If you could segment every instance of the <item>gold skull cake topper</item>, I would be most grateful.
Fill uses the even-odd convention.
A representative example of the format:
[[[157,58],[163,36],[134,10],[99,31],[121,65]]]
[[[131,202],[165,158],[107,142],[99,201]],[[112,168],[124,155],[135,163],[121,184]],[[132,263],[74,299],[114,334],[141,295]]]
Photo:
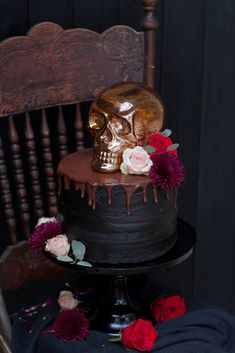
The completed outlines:
[[[155,92],[143,84],[136,82],[124,82],[109,87],[102,92],[92,104],[89,113],[89,127],[94,137],[94,151],[92,164],[92,168],[97,171],[104,172],[114,172],[118,170],[122,161],[122,153],[127,148],[133,148],[142,143],[143,139],[147,132],[160,131],[163,125],[164,113],[163,106],[159,97]]]

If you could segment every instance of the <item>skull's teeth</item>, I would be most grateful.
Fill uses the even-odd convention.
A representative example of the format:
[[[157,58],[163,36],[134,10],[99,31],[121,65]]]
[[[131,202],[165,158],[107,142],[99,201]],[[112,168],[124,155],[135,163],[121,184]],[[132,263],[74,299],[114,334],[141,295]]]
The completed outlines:
[[[115,159],[117,159],[117,158],[116,154],[111,152],[101,151],[97,156],[100,162],[112,163],[113,164]]]

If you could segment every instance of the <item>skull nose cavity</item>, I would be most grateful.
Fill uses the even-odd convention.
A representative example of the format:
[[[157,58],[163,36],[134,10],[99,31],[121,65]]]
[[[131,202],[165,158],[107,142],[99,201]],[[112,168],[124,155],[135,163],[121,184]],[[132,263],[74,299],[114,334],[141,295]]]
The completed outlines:
[[[107,128],[106,128],[100,137],[101,141],[104,143],[108,143],[112,141],[112,135],[111,131]]]

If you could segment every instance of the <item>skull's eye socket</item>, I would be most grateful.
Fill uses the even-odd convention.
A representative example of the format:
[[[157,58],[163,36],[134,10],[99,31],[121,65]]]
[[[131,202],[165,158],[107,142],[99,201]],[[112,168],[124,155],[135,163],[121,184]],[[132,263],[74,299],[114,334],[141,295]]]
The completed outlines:
[[[101,113],[94,111],[90,113],[89,120],[89,126],[92,130],[93,129],[99,130],[103,128],[105,124],[105,118]]]
[[[118,116],[114,116],[111,121],[113,128],[116,132],[122,134],[126,135],[127,134],[131,131],[131,127],[129,123],[126,119],[123,118]]]

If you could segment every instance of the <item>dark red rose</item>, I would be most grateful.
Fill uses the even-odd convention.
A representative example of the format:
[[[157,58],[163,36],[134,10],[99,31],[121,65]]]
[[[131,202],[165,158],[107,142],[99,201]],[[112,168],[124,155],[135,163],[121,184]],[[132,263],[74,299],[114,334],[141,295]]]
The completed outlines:
[[[184,298],[183,298],[178,295],[173,295],[175,296],[163,297],[155,299],[151,305],[151,312],[153,317],[157,323],[163,322],[184,315],[186,312],[186,307]]]
[[[84,313],[77,308],[75,309],[67,310],[60,312],[53,323],[52,327],[50,332],[52,332],[60,339],[64,341],[81,341],[85,340],[89,333],[89,322]]]
[[[29,239],[29,244],[31,249],[37,250],[41,250],[44,249],[46,241],[49,239],[53,238],[54,236],[59,235],[62,231],[61,223],[50,221],[41,224],[35,228]]]
[[[158,333],[150,321],[140,319],[137,320],[124,329],[121,336],[122,344],[127,348],[132,349],[136,349],[140,351],[150,351],[152,348],[158,336]]]
[[[171,188],[178,188],[180,184],[184,181],[185,177],[185,170],[182,162],[178,158],[178,157],[171,153],[165,152],[166,153],[152,154],[151,159],[153,163],[150,170],[150,176],[155,184],[160,188],[165,191]]]
[[[147,144],[155,148],[155,152],[154,153],[166,152],[168,147],[173,144],[172,140],[168,137],[161,135],[163,134],[157,133],[155,133],[150,136]],[[175,156],[179,155],[177,153],[177,149],[173,149],[175,150],[170,150],[169,152],[174,154]]]

